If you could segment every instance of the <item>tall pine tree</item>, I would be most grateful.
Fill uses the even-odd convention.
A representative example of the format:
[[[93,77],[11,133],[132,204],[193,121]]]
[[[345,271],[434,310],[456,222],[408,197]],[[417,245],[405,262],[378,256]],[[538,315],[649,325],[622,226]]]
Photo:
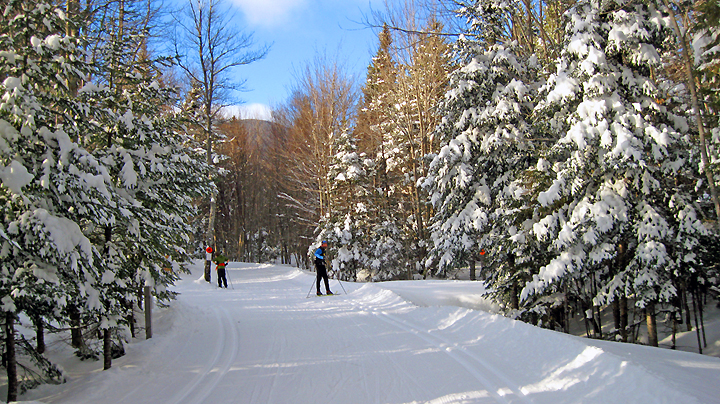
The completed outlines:
[[[477,259],[481,250],[488,251],[485,263],[494,267],[490,281],[500,294],[509,291],[508,300],[514,302],[518,283],[515,266],[501,266],[510,255],[519,255],[516,264],[524,262],[528,256],[517,251],[525,243],[527,228],[516,209],[525,190],[517,182],[524,169],[534,164],[537,146],[532,141],[532,126],[527,120],[533,108],[534,80],[533,60],[518,55],[517,43],[505,41],[504,30],[512,14],[507,2],[481,1],[463,7],[461,15],[468,20],[469,31],[455,43],[455,53],[459,67],[450,77],[450,87],[439,107],[443,117],[434,134],[441,140],[441,150],[433,158],[428,175],[424,182],[436,212],[430,224],[433,244],[425,267],[431,268],[436,262],[441,269],[462,266]],[[517,303],[506,305],[517,310]]]
[[[705,233],[692,204],[694,197],[687,187],[677,187],[678,183],[693,182],[692,170],[688,170],[689,127],[685,118],[675,115],[657,101],[664,98],[655,81],[653,71],[662,67],[660,57],[668,31],[657,3],[581,1],[567,14],[565,49],[542,93],[543,99],[536,111],[550,118],[545,129],[549,136],[559,138],[538,166],[553,182],[537,195],[545,216],[532,228],[538,240],[551,242],[552,261],[540,269],[523,291],[523,299],[541,293],[547,295],[562,291],[564,281],[576,287],[572,292],[588,311],[621,297],[633,295],[639,307],[647,308],[649,315],[654,315],[653,304],[667,302],[677,294],[677,287],[673,280],[693,271],[700,261],[684,247],[697,246],[697,239]],[[621,265],[614,265],[621,251],[624,256]]]
[[[98,288],[99,276],[96,265],[100,254],[83,232],[82,224],[93,222],[101,225],[112,223],[118,213],[118,198],[112,187],[110,174],[103,163],[78,144],[88,131],[99,129],[85,116],[93,107],[75,98],[73,84],[86,79],[92,68],[83,49],[85,44],[78,38],[65,34],[67,26],[76,26],[79,21],[67,17],[63,11],[47,4],[9,1],[2,6],[2,23],[0,27],[0,70],[4,79],[0,88],[3,95],[0,107],[0,168],[2,183],[0,190],[0,211],[3,219],[0,228],[2,239],[0,250],[0,293],[2,297],[2,311],[6,320],[8,352],[14,352],[14,318],[21,311],[32,317],[47,316],[64,323],[66,310],[96,316],[104,311]],[[18,390],[18,381],[13,358],[8,361],[8,401],[16,401]],[[49,299],[53,300],[53,310],[48,310]]]

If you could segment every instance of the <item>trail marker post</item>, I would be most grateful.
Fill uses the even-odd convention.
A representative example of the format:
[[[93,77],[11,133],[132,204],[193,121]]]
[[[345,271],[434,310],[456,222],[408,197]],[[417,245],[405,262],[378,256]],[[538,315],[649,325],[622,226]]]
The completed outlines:
[[[206,254],[206,260],[204,274],[205,279],[207,282],[211,282],[211,264],[213,252],[213,247],[209,246],[205,248]]]
[[[152,297],[151,290],[150,286],[145,286],[144,289],[145,311],[145,323],[146,339],[152,338]]]

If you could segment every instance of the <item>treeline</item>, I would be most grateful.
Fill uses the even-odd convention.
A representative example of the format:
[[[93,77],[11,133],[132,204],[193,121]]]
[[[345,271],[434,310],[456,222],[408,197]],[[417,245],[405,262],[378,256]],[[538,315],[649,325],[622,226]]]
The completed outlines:
[[[17,401],[17,394],[42,382],[61,382],[65,375],[43,357],[45,331],[68,331],[80,358],[103,358],[105,370],[110,367],[112,358],[123,353],[123,343],[136,333],[134,313],[143,306],[143,288],[148,288],[160,304],[175,295],[168,287],[177,279],[178,265],[189,261],[193,255],[191,219],[197,215],[197,201],[212,195],[211,167],[204,162],[202,146],[191,137],[196,127],[192,105],[183,103],[168,74],[172,59],[153,57],[149,46],[157,9],[147,2],[33,2],[10,0],[0,4],[0,180],[0,307],[2,327],[2,364],[8,375],[8,401]],[[37,336],[31,341],[15,330],[19,320],[32,321]]]
[[[717,293],[717,178],[718,100],[718,16],[716,3],[559,1],[537,2],[401,2],[381,15],[377,48],[362,86],[338,62],[321,57],[307,65],[287,103],[274,111],[274,121],[281,129],[272,140],[271,173],[262,184],[275,186],[272,215],[290,223],[289,229],[266,238],[272,247],[289,246],[290,255],[303,262],[311,245],[324,238],[331,242],[333,267],[347,280],[411,279],[416,276],[444,276],[451,269],[469,266],[487,282],[493,297],[507,315],[554,329],[569,331],[570,317],[581,312],[591,335],[630,341],[638,328],[628,313],[643,312],[652,345],[657,345],[656,315],[662,314],[675,331]],[[600,311],[612,308],[616,324],[604,332]]]
[[[253,119],[240,120],[232,118],[218,127],[225,137],[218,148],[218,153],[224,157],[218,165],[224,173],[217,178],[218,194],[218,203],[214,240],[216,249],[225,253],[230,259],[248,262],[278,262],[290,264],[297,264],[298,251],[306,247],[307,241],[301,237],[303,229],[297,229],[287,217],[291,213],[282,197],[283,188],[281,180],[282,172],[276,157],[282,153],[282,140],[286,135],[286,129],[275,123]]]

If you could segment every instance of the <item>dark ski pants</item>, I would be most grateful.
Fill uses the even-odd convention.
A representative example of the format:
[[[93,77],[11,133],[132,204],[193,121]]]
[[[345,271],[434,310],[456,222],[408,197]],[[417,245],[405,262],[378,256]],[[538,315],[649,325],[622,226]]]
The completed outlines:
[[[315,263],[317,274],[317,278],[316,282],[317,288],[317,294],[321,293],[320,291],[321,279],[324,279],[326,293],[330,293],[329,285],[329,281],[325,265],[323,262],[316,261]]]
[[[227,288],[227,282],[225,268],[223,267],[224,268],[219,268],[217,269],[218,279],[218,285],[221,289],[222,288],[224,283],[224,287]]]

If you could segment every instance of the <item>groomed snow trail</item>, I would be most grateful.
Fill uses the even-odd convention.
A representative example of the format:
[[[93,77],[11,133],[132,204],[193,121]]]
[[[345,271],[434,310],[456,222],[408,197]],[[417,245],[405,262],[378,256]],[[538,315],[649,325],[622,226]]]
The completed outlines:
[[[234,313],[239,325],[241,354],[227,378],[227,386],[213,389],[212,402],[283,403],[400,403],[416,401],[457,402],[471,398],[477,402],[497,403],[530,402],[509,399],[516,391],[488,379],[496,378],[494,373],[443,346],[444,342],[431,337],[429,331],[398,319],[394,314],[413,307],[391,293],[381,289],[352,292],[348,295],[305,298],[314,278],[296,270],[269,268],[232,272],[234,289],[218,291],[225,307]],[[346,284],[349,291],[359,286]],[[333,280],[336,291],[342,290]]]
[[[540,329],[485,312],[452,306],[420,307],[399,297],[415,284],[404,283],[370,284],[344,283],[347,295],[305,298],[315,276],[290,267],[231,263],[227,269],[232,289],[219,289],[203,280],[198,267],[192,275],[185,275],[176,289],[182,294],[169,308],[158,310],[155,338],[130,344],[128,355],[115,361],[111,370],[80,375],[63,385],[42,387],[27,396],[44,403],[169,403],[173,404],[260,403],[291,404],[318,403],[348,404],[395,403],[439,403],[537,404],[633,402],[660,403],[720,403],[720,389],[715,382],[720,376],[720,359],[635,346],[594,342]],[[417,282],[423,289],[440,285]],[[334,279],[330,288],[343,292]]]

